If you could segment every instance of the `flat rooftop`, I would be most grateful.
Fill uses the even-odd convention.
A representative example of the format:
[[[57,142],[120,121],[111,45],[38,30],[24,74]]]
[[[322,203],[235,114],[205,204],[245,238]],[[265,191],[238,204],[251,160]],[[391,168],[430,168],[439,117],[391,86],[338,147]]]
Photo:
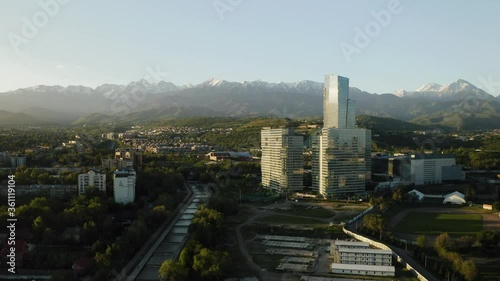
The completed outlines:
[[[343,246],[348,247],[362,247],[369,248],[369,244],[364,242],[354,241],[336,240],[334,240],[333,243],[335,246],[339,247]]]

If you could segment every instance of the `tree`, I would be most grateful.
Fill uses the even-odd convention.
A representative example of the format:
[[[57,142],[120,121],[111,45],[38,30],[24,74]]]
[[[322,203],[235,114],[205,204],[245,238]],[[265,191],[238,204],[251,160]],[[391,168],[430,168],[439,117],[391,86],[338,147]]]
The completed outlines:
[[[382,234],[386,227],[386,221],[381,215],[377,214],[378,215],[372,214],[368,214],[364,216],[363,221],[363,226],[371,232],[372,234],[379,233],[380,237],[381,240],[382,238]]]
[[[200,252],[203,247],[198,241],[194,240],[190,240],[183,249],[180,254],[179,259],[179,260],[184,267],[191,268],[193,265],[193,257]]]
[[[119,246],[115,243],[111,244],[113,245],[108,245],[105,251],[103,252],[97,252],[95,255],[95,259],[97,264],[101,266],[106,268],[110,268],[112,264],[112,260],[114,254],[119,251]]]
[[[165,260],[160,267],[159,271],[159,275],[163,280],[172,281],[180,281],[187,280],[188,276],[189,273],[187,268],[183,266],[180,262],[172,260]]]
[[[435,243],[435,248],[438,253],[443,249],[446,250],[451,250],[455,247],[454,242],[450,237],[448,233],[442,233],[436,238]]]
[[[477,234],[477,239],[478,241],[481,245],[481,247],[486,249],[489,248],[495,248],[497,247],[499,242],[500,242],[500,231],[491,230],[487,230],[481,232]]]
[[[493,203],[493,206],[494,210],[499,211],[500,211],[500,201],[497,201]]]
[[[222,274],[229,261],[229,256],[227,252],[212,251],[211,249],[203,248],[198,254],[194,256],[193,265],[193,269],[197,272],[204,278],[207,280],[214,280],[219,278]]]
[[[402,187],[398,187],[393,193],[392,198],[392,200],[396,202],[397,203],[402,202],[404,197],[405,191],[406,190]]]
[[[194,239],[199,241],[206,246],[212,246],[216,244],[218,240],[219,236],[222,232],[222,229],[224,217],[223,214],[215,210],[202,206],[195,214],[192,223],[189,227],[189,231]]]
[[[427,237],[424,235],[419,235],[416,240],[416,245],[421,248],[425,248],[427,240]]]
[[[477,275],[477,270],[476,266],[474,262],[470,260],[468,260],[461,263],[461,269],[460,271],[466,281],[471,281],[476,279]]]

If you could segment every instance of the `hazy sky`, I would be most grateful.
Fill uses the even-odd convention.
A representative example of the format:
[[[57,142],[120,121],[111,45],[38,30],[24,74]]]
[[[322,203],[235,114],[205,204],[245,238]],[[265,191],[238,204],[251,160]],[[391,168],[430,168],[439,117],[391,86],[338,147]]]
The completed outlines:
[[[428,82],[447,84],[463,78],[495,95],[500,94],[500,16],[500,1],[430,0],[368,0],[364,1],[304,0],[179,0],[175,1],[83,0],[42,0],[38,1],[1,1],[0,9],[0,92],[40,84],[80,84],[94,87],[104,83],[127,83],[144,78],[151,80],[151,72],[157,69],[160,78],[178,84],[199,83],[212,77],[232,81],[250,81],[260,79],[272,82],[307,80],[322,81],[325,74],[333,73],[349,77],[352,86],[375,93],[392,92],[401,88],[413,90]]]

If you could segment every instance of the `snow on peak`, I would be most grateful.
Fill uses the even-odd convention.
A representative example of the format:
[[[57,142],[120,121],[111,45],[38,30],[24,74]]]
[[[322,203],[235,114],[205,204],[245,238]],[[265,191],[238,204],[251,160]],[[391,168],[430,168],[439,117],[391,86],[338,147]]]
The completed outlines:
[[[396,90],[394,93],[394,95],[399,96],[397,97],[402,97],[406,95],[408,93],[403,89],[398,89],[400,90]]]
[[[209,79],[203,83],[205,85],[214,87],[221,86],[223,84],[224,80],[222,80],[214,78],[211,78]]]
[[[445,88],[445,87],[439,84],[435,83],[428,83],[428,84],[421,86],[418,90],[417,88],[416,92],[438,92]]]

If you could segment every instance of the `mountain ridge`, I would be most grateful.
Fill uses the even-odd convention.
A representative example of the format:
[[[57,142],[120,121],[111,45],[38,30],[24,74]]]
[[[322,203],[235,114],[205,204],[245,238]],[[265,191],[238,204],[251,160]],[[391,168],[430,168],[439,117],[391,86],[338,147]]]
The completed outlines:
[[[17,90],[0,94],[0,109],[27,114],[44,122],[62,124],[81,124],[87,122],[135,122],[191,116],[224,116],[233,117],[256,116],[271,116],[283,118],[293,118],[323,115],[323,83],[308,80],[272,83],[260,80],[253,81],[233,82],[212,78],[199,84],[178,86],[170,82],[151,83],[146,80],[135,81],[126,85],[104,84],[94,88],[82,86],[36,86]],[[355,87],[350,87],[350,98],[356,101],[357,114],[387,117],[429,125],[445,125],[457,128],[472,128],[477,125],[481,128],[500,128],[500,98],[496,98],[463,79],[458,80],[445,86],[434,83],[425,84],[414,92],[401,91],[401,96],[389,93],[373,94]]]

